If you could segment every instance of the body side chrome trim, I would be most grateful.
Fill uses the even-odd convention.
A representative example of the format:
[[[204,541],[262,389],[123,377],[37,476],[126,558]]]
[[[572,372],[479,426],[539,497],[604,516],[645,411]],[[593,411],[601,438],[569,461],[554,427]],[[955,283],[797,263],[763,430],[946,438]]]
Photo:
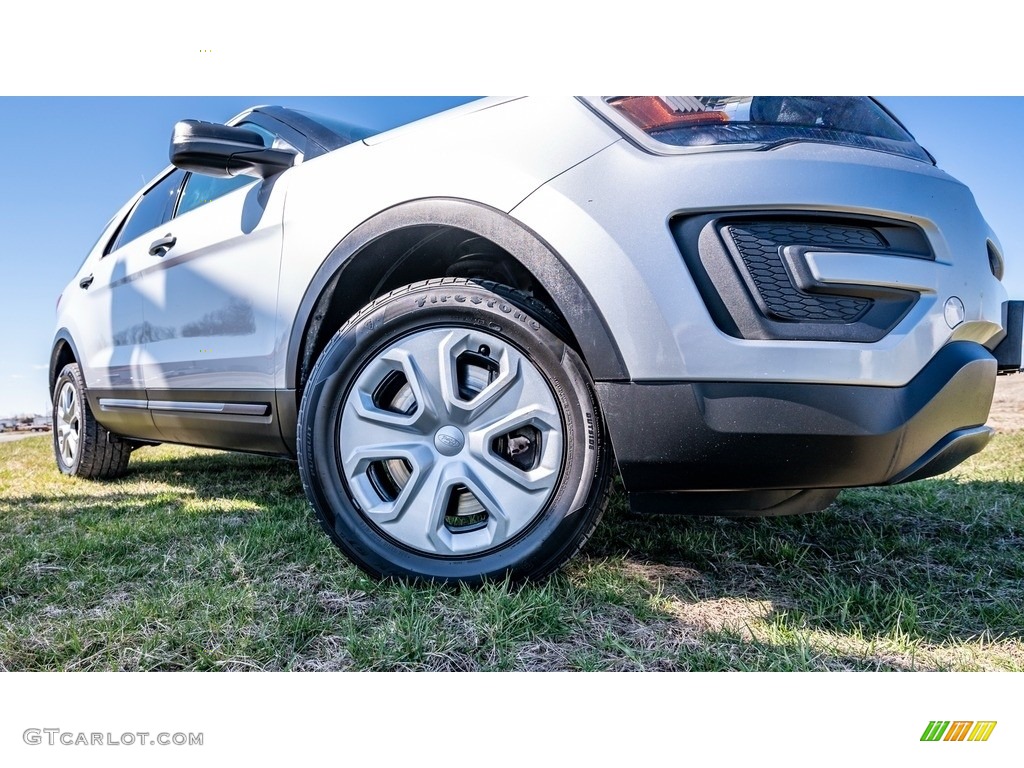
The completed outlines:
[[[143,399],[99,398],[99,404],[102,411],[120,408],[131,409],[147,409],[149,405],[148,401]]]
[[[159,400],[151,400],[107,398],[100,398],[99,403],[102,410],[122,408],[133,409],[147,409],[153,411],[186,412],[199,413],[212,413],[224,415],[265,416],[269,414],[271,406],[266,403],[229,403],[207,402],[182,402]]]

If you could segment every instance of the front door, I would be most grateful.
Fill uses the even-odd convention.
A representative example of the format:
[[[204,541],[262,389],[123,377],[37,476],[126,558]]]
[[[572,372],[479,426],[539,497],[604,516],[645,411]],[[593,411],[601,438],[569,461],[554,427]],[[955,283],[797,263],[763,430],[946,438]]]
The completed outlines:
[[[146,324],[153,330],[143,352],[141,367],[155,424],[166,440],[258,451],[280,451],[279,436],[274,414],[276,305],[281,253],[284,191],[288,173],[265,180],[243,177],[220,179],[193,173],[186,177],[174,218],[160,232],[168,249],[138,281]]]

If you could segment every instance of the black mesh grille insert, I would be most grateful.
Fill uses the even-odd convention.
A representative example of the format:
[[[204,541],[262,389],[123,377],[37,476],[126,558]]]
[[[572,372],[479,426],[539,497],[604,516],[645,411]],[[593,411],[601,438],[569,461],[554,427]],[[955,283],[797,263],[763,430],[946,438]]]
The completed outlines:
[[[826,223],[775,221],[732,222],[725,227],[769,315],[782,320],[850,323],[862,315],[872,304],[870,299],[840,296],[814,295],[801,292],[793,284],[782,260],[780,248],[790,245],[818,246],[830,249],[852,248],[866,250],[886,248],[886,243],[877,232],[869,228]]]

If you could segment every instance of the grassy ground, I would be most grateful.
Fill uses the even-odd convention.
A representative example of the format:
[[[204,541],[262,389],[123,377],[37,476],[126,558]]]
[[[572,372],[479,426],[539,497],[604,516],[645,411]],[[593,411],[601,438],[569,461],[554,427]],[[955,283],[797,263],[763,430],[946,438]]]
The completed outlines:
[[[349,564],[313,523],[293,463],[175,447],[146,448],[134,454],[130,476],[113,483],[94,483],[63,478],[55,471],[47,437],[0,445],[0,670],[261,669],[620,670],[1024,669],[1024,434],[998,436],[988,450],[946,477],[894,488],[846,491],[828,511],[811,516],[760,520],[628,518],[621,494],[584,555],[547,583],[524,586],[494,584],[482,589],[427,588],[374,582]]]

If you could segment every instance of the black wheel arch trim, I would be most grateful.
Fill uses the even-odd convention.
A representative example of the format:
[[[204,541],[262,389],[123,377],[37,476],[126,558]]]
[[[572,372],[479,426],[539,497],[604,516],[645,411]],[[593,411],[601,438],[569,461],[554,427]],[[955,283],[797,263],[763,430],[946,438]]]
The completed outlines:
[[[60,352],[62,343],[66,344],[70,348],[75,361],[81,365],[81,359],[78,354],[77,347],[67,328],[62,327],[56,333],[51,346],[51,352],[49,366],[48,384],[50,397],[52,401],[54,387],[58,376],[62,367],[59,363],[61,357]]]
[[[286,360],[286,388],[299,388],[298,376],[306,338],[321,303],[344,278],[344,273],[362,249],[382,236],[407,227],[428,225],[451,226],[488,239],[504,250],[529,271],[553,299],[580,346],[580,352],[594,380],[619,381],[628,379],[628,371],[617,345],[599,308],[579,279],[558,253],[536,233],[506,213],[478,202],[456,198],[424,198],[401,203],[384,210],[361,223],[341,240],[321,264],[300,303],[289,337]]]

